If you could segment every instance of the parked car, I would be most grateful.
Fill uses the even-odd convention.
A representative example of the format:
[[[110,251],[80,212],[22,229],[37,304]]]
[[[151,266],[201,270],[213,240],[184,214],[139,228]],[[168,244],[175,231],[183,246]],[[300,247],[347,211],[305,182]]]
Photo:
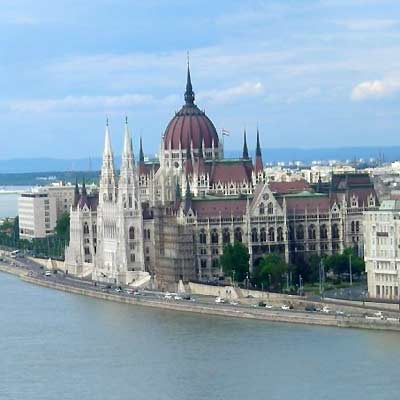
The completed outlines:
[[[323,314],[324,313],[328,313],[327,314],[331,312],[331,310],[326,306],[325,305],[322,309]]]
[[[220,304],[225,303],[225,300],[220,297],[218,297],[215,299],[215,303]]]
[[[50,270],[46,270],[45,272],[45,276],[51,276],[51,271]]]
[[[290,306],[286,305],[282,305],[281,308],[283,310],[290,310]]]
[[[305,311],[310,312],[317,312],[317,308],[313,305],[308,305],[305,307]]]

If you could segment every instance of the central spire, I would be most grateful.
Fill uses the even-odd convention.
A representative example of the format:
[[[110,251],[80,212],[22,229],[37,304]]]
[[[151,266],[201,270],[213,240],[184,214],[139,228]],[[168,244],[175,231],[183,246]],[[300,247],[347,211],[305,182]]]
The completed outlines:
[[[184,96],[186,105],[194,105],[195,95],[193,91],[191,80],[190,69],[189,57],[189,53],[188,52],[187,69],[187,79],[185,95]]]

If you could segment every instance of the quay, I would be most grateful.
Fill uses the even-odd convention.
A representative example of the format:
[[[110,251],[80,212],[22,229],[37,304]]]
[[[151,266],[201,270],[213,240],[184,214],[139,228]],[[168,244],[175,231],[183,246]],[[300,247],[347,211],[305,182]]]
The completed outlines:
[[[400,331],[400,322],[394,318],[389,320],[367,319],[360,313],[360,315],[342,315],[300,311],[296,310],[285,311],[276,309],[270,310],[260,307],[253,307],[245,304],[237,305],[208,303],[204,302],[194,302],[182,300],[178,301],[168,301],[162,297],[132,296],[122,293],[105,292],[90,282],[77,279],[69,279],[43,276],[26,267],[7,265],[0,262],[0,271],[17,276],[25,282],[74,294],[82,295],[98,299],[122,303],[156,308],[160,309],[228,317],[243,318],[286,323],[326,326],[334,327]],[[363,311],[373,311],[377,309],[364,309]]]

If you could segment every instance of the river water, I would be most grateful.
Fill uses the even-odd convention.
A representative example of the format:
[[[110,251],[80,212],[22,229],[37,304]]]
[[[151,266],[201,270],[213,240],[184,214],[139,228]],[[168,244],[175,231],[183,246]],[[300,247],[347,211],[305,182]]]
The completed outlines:
[[[0,399],[21,400],[49,400],[58,399],[85,400],[144,399],[148,400],[229,399],[305,399],[393,399],[398,397],[399,387],[400,334],[396,333],[304,326],[197,315],[150,309],[144,307],[114,303],[61,292],[24,283],[15,277],[0,273]]]

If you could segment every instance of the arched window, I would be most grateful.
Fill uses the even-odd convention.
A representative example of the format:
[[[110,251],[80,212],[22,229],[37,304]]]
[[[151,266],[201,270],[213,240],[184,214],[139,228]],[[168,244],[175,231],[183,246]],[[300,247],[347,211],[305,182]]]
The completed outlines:
[[[259,206],[259,213],[260,215],[264,215],[265,213],[265,208],[264,203],[261,203]]]
[[[354,233],[355,231],[355,223],[353,220],[351,223],[351,232]]]
[[[359,232],[360,228],[360,224],[358,220],[357,222],[356,220],[355,227],[356,232]]]
[[[94,225],[93,223],[92,228],[93,235],[96,235],[97,231],[97,227],[95,223]]]
[[[218,244],[218,233],[216,229],[214,229],[211,233],[211,243],[214,244]]]
[[[275,231],[273,227],[270,227],[268,231],[268,237],[269,241],[275,241]]]
[[[296,228],[296,239],[299,240],[303,240],[304,238],[304,229],[303,225],[298,225]]]
[[[129,230],[129,240],[134,240],[135,238],[135,231],[134,227],[130,227]]]
[[[199,236],[199,240],[200,244],[205,244],[207,243],[207,239],[206,234],[203,228],[200,232]]]
[[[339,229],[337,224],[336,223],[332,225],[332,239],[339,239]]]
[[[315,240],[316,238],[316,230],[314,225],[312,223],[308,228],[308,236],[309,240]]]
[[[265,228],[261,228],[260,233],[260,241],[262,242],[266,242],[266,230]]]
[[[327,239],[328,237],[328,232],[327,227],[324,223],[320,228],[320,239]]]
[[[272,215],[274,213],[274,209],[273,204],[274,203],[270,202],[268,204],[268,215]]]
[[[129,200],[129,208],[132,208],[132,197],[130,194],[128,198]]]
[[[89,234],[89,227],[86,221],[84,224],[83,230],[85,235],[86,234]]]
[[[280,242],[284,241],[283,232],[283,231],[282,227],[278,227],[277,232],[277,241]]]
[[[130,255],[130,262],[135,262],[135,255],[136,254],[132,253]]]
[[[252,242],[258,242],[258,235],[257,228],[253,228],[251,234],[252,238]]]
[[[230,233],[228,228],[225,228],[223,232],[223,244],[229,244],[230,242]]]
[[[240,229],[239,227],[235,229],[235,236],[234,234],[235,241],[240,242],[242,242],[242,232],[241,227]]]

